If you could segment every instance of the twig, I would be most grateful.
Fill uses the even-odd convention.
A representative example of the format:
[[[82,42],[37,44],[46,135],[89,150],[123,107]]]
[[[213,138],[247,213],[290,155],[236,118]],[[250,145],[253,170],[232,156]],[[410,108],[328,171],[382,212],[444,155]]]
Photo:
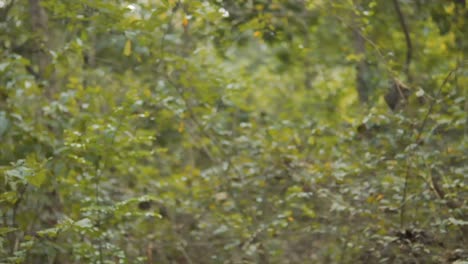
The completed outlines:
[[[421,125],[418,129],[417,140],[419,140],[421,135],[422,135],[423,130],[425,127],[427,123],[428,118],[432,111],[437,99],[440,95],[442,91],[442,89],[446,84],[450,78],[453,73],[458,70],[458,67],[453,70],[449,72],[449,73],[445,78],[443,82],[440,86],[435,96],[434,95],[434,99],[429,106],[429,108],[425,116]]]

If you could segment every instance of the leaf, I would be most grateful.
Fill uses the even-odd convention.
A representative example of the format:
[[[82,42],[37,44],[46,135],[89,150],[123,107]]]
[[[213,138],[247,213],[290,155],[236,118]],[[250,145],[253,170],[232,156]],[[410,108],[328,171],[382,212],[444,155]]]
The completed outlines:
[[[75,222],[74,225],[78,227],[85,228],[89,228],[93,226],[93,225],[90,219],[86,218],[80,220]]]
[[[54,228],[49,228],[44,230],[38,231],[37,234],[42,237],[44,237],[55,238],[58,234],[60,231],[60,227],[52,227]]]
[[[37,172],[32,174],[27,177],[27,182],[36,187],[39,187],[45,182],[47,174],[46,175],[46,170],[42,169]]]
[[[17,228],[9,227],[0,227],[0,235],[3,235],[17,230]]]
[[[184,130],[185,125],[184,122],[180,122],[179,124],[178,131],[180,133],[182,133]]]
[[[364,54],[350,54],[348,55],[347,55],[345,59],[347,60],[345,61],[352,62],[358,62],[364,59]]]
[[[0,72],[6,71],[5,70],[9,65],[11,63],[7,62],[3,62],[5,63],[0,63]]]
[[[6,202],[11,204],[15,204],[18,199],[18,195],[17,192],[11,191],[7,192],[3,192],[1,195],[0,193],[0,202]]]
[[[454,217],[451,217],[447,220],[454,225],[459,226],[461,226],[468,225],[468,221],[465,221],[453,218]]]
[[[423,89],[419,89],[416,93],[417,98],[418,97],[420,97],[424,96],[425,93]]]
[[[228,231],[230,229],[225,225],[221,225],[220,227],[213,231],[214,236],[215,235],[219,235],[224,233]]]
[[[32,170],[29,168],[25,166],[21,166],[21,165],[11,170],[7,170],[5,173],[8,177],[17,178],[21,180],[25,180],[26,178],[32,174]]]
[[[226,200],[228,198],[228,194],[225,192],[218,192],[220,193],[216,193],[215,196],[215,200],[220,201]]]
[[[131,40],[128,39],[125,44],[123,54],[126,56],[130,56],[132,51],[132,45]]]

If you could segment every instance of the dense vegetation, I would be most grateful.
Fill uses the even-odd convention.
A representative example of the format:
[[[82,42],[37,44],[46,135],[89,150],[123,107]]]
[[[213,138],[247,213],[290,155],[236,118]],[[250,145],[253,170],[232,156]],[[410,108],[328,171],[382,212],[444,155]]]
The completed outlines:
[[[391,0],[342,0],[338,1],[304,0],[80,0],[0,0],[0,263],[468,263],[468,87],[468,8],[465,1]]]

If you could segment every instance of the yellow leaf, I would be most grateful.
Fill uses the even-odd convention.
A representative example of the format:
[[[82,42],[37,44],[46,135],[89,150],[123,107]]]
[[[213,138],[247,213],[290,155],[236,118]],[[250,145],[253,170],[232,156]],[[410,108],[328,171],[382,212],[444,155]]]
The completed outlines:
[[[376,198],[376,201],[379,201],[383,199],[384,197],[384,195],[382,194],[378,194]]]
[[[440,46],[440,51],[443,52],[447,51],[447,45],[445,43],[441,43]]]
[[[182,122],[179,124],[178,131],[180,133],[182,133],[184,130],[184,122]]]
[[[186,27],[188,26],[189,22],[187,18],[184,18],[182,22],[183,26]]]
[[[364,54],[351,54],[347,55],[345,59],[349,62],[357,62],[361,61],[364,57]]]
[[[151,97],[152,93],[148,88],[145,88],[143,91],[143,95],[146,97]]]
[[[254,34],[255,37],[260,37],[261,36],[261,32],[259,31],[255,31]]]
[[[225,192],[218,192],[220,193],[216,193],[215,196],[215,200],[220,201],[226,200],[228,198],[228,194]]]
[[[444,6],[445,12],[448,14],[454,14],[455,9],[455,5],[456,4],[452,3],[451,4]]]
[[[131,48],[132,44],[130,40],[127,40],[125,44],[123,54],[126,56],[130,56],[132,51],[131,52],[132,46]]]
[[[281,6],[280,5],[276,3],[272,3],[270,6],[270,9],[273,10],[280,10],[281,8]]]
[[[266,186],[266,182],[264,180],[260,180],[258,183],[258,186],[261,187],[265,187]]]

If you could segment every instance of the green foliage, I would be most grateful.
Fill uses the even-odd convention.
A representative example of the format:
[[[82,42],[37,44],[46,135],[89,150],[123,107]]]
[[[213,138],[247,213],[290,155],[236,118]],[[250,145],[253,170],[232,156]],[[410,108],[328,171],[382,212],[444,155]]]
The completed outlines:
[[[467,259],[468,216],[467,197],[468,189],[467,92],[467,8],[459,1],[436,2],[420,1],[175,1],[114,1],[0,0],[0,263],[464,263]],[[367,85],[367,102],[358,94],[360,82]],[[412,45],[408,45],[405,22]],[[399,7],[405,23],[394,8]]]

